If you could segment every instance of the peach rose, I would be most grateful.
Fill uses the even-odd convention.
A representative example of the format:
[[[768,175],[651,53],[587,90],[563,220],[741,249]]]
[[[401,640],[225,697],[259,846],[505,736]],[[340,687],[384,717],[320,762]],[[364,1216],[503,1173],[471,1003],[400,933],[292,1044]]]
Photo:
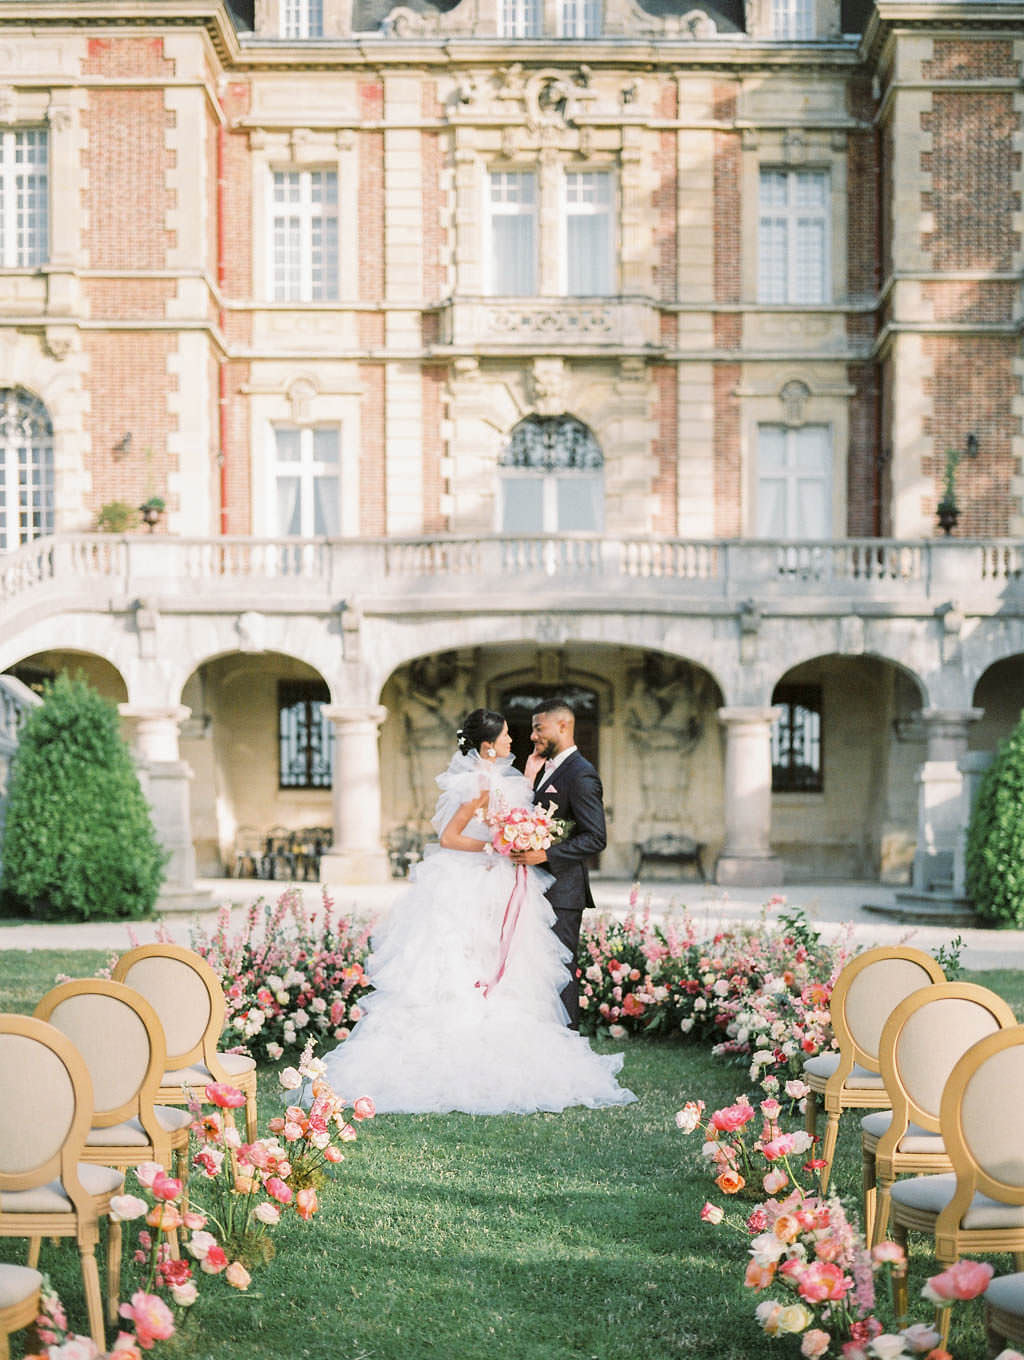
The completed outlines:
[[[234,1261],[228,1265],[224,1273],[225,1279],[230,1286],[242,1291],[247,1289],[251,1281],[251,1275],[239,1261]]]

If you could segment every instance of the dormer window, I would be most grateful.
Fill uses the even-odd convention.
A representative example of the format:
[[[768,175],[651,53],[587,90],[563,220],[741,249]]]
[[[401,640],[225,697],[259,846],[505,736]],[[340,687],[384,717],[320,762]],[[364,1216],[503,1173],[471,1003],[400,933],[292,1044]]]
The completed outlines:
[[[530,38],[542,36],[542,10],[540,0],[500,0],[499,15],[499,36],[506,38]]]

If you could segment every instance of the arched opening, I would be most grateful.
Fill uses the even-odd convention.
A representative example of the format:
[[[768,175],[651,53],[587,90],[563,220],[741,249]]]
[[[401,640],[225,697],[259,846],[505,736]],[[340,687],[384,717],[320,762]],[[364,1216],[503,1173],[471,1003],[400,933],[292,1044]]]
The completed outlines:
[[[391,846],[405,845],[417,853],[431,833],[430,820],[438,796],[434,779],[447,765],[455,749],[455,733],[466,713],[481,705],[503,712],[510,723],[518,768],[530,749],[528,738],[531,709],[540,698],[564,695],[577,711],[576,742],[602,775],[608,821],[608,847],[601,859],[601,872],[611,877],[631,875],[639,844],[665,832],[689,836],[706,846],[704,861],[709,869],[723,838],[722,789],[722,744],[717,717],[723,694],[713,675],[695,661],[641,648],[572,642],[562,644],[514,643],[461,648],[420,657],[396,669],[383,688],[380,701],[389,711],[381,733],[382,824]]]
[[[909,882],[916,844],[917,824],[917,771],[926,757],[925,732],[919,716],[924,697],[918,680],[897,664],[872,656],[826,655],[803,662],[781,675],[772,693],[772,705],[782,710],[772,730],[772,848],[781,859],[786,882],[876,878],[892,884]]]
[[[530,415],[516,425],[500,458],[500,529],[505,534],[528,535],[541,533],[602,532],[604,520],[603,454],[591,430],[576,418],[565,414],[552,417]]]
[[[14,676],[36,692],[41,693],[47,683],[56,679],[58,675],[80,676],[100,694],[115,704],[127,702],[128,690],[124,679],[115,666],[98,654],[78,651],[54,649],[33,654],[8,667],[6,673]]]
[[[181,757],[192,768],[191,801],[192,837],[199,876],[218,876],[226,872],[283,877],[294,864],[294,848],[314,832],[322,849],[329,842],[332,823],[333,727],[323,712],[331,699],[326,680],[312,666],[282,653],[227,654],[201,663],[183,686],[180,702],[192,711],[181,730]]]
[[[988,667],[978,680],[974,690],[972,706],[984,710],[983,718],[969,727],[969,745],[972,750],[995,751],[999,744],[1009,736],[1019,720],[1024,706],[1024,655],[1020,654],[1000,659]]]
[[[22,388],[0,388],[0,551],[9,551],[24,543],[54,532],[55,520],[54,489],[54,445],[52,421],[46,407],[38,398]]]

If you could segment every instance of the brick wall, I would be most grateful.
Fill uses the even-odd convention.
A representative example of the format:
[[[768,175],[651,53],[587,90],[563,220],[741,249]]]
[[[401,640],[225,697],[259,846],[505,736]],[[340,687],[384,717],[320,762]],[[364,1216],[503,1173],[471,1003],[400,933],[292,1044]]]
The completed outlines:
[[[677,518],[678,398],[677,375],[675,365],[657,364],[651,366],[650,374],[655,386],[654,418],[657,431],[652,452],[657,464],[657,471],[652,488],[657,507],[653,523],[653,532],[673,536],[677,531]]]
[[[444,415],[444,396],[447,373],[446,366],[439,364],[423,365],[422,375],[423,532],[428,534],[448,532],[447,518],[441,512],[441,495],[444,488],[441,473],[441,459],[444,449],[440,426]]]
[[[715,498],[715,535],[719,537],[738,537],[742,530],[741,472],[740,443],[740,414],[739,399],[734,395],[742,377],[739,364],[717,364],[714,373],[714,408],[715,414],[713,447]]]
[[[847,518],[846,533],[853,537],[868,537],[876,535],[879,512],[876,454],[878,447],[877,412],[878,390],[878,373],[873,363],[848,364],[847,379],[854,392],[849,405],[849,438],[847,458]]]
[[[370,130],[359,133],[359,219],[360,265],[358,295],[361,302],[379,303],[384,297],[384,173],[383,169],[384,137],[382,132]],[[359,319],[359,342],[362,347],[379,348],[385,343],[384,313],[363,312]],[[377,83],[360,86],[362,116],[368,119],[381,118],[383,110],[383,87]]]
[[[988,78],[1016,79],[1021,75],[1019,63],[1015,61],[1012,42],[1005,39],[952,39],[936,38],[933,43],[933,55],[931,60],[922,62],[922,79],[945,80],[981,79]]]
[[[714,294],[716,302],[740,302],[742,257],[740,185],[741,147],[739,137],[734,133],[715,132],[713,183],[714,187]]]

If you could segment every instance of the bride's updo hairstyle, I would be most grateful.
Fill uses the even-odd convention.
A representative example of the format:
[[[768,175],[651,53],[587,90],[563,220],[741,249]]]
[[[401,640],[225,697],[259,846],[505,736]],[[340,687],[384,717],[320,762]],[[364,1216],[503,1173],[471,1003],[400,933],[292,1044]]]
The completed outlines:
[[[505,718],[500,713],[480,708],[468,714],[456,735],[460,752],[467,754],[472,751],[478,751],[484,742],[497,740],[505,725]]]

